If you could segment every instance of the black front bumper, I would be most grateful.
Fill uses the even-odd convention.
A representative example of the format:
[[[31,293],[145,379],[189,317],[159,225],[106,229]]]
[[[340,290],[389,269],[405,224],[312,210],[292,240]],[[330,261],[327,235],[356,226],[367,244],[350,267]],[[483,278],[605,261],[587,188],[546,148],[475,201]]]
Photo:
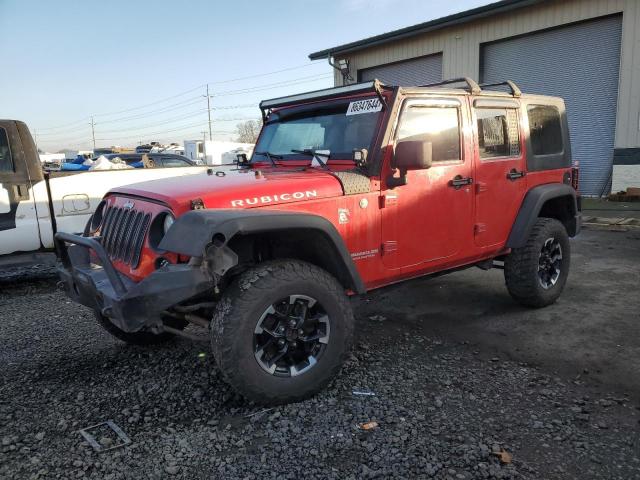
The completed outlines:
[[[214,288],[213,278],[199,266],[182,264],[164,266],[138,283],[119,273],[112,264],[107,253],[97,237],[89,238],[60,232],[55,235],[56,248],[60,261],[58,271],[70,298],[79,303],[94,309],[110,319],[116,326],[126,332],[134,332],[146,327],[161,326],[163,314],[168,308]],[[90,258],[90,251],[94,251],[101,265],[92,264]]]

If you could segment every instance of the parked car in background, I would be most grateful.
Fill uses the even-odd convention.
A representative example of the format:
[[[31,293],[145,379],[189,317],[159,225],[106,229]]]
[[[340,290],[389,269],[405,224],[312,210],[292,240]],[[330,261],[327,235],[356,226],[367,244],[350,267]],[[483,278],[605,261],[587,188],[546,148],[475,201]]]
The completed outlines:
[[[156,167],[179,167],[196,166],[197,163],[182,155],[162,153],[146,153],[147,157],[154,163]],[[119,158],[127,164],[136,168],[143,168],[143,154],[110,154],[104,156],[111,161],[117,158]]]

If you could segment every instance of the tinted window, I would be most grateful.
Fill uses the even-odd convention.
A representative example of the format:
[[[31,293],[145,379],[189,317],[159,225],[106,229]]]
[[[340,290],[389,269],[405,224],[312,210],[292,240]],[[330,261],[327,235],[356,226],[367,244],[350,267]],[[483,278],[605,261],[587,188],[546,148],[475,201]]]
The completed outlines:
[[[480,158],[512,157],[520,155],[520,142],[519,135],[517,111],[513,109],[480,108],[476,110],[478,133],[478,141]]]
[[[13,172],[14,168],[6,130],[4,128],[0,128],[0,172]]]
[[[162,157],[163,166],[166,167],[184,167],[189,166],[191,165],[187,162],[179,158],[175,157],[168,157],[164,156],[166,157]]]
[[[443,161],[460,160],[460,134],[458,108],[454,107],[439,107],[419,105],[410,105],[403,113],[397,135],[397,140],[411,140],[411,137],[418,137],[432,143],[432,158],[433,162]]]
[[[552,106],[538,105],[530,105],[528,108],[528,115],[532,150],[534,155],[540,155],[557,154],[563,152],[562,132],[559,112],[557,108]]]

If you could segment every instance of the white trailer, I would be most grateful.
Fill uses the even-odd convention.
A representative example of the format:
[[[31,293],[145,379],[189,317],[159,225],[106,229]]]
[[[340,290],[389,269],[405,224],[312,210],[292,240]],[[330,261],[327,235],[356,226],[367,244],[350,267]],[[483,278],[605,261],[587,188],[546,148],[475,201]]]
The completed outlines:
[[[249,157],[253,150],[255,144],[224,141],[184,140],[184,155],[194,161],[200,161],[208,165],[217,165],[230,164],[234,162],[238,154],[243,153]]]

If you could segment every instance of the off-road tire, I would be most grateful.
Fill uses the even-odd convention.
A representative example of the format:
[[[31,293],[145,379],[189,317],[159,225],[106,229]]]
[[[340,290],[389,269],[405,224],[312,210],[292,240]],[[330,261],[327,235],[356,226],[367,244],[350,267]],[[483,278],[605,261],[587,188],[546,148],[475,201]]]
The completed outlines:
[[[165,343],[174,339],[176,335],[166,332],[159,334],[155,334],[149,331],[129,332],[124,331],[112,323],[109,318],[96,311],[94,313],[99,324],[109,333],[116,338],[128,344],[142,346],[155,345]],[[165,323],[169,324],[172,328],[185,329],[186,323],[179,320],[171,319],[165,319]]]
[[[513,249],[504,261],[504,271],[506,286],[511,296],[525,307],[540,308],[554,303],[562,293],[569,273],[570,263],[570,246],[569,239],[566,229],[558,220],[550,218],[538,218],[532,229],[526,244],[522,247]],[[560,273],[555,284],[547,289],[543,288],[538,275],[538,267],[542,249],[546,241],[552,237],[560,244],[562,255]]]
[[[217,305],[211,323],[211,338],[214,357],[225,381],[244,397],[257,403],[270,405],[301,401],[315,394],[327,386],[340,369],[350,349],[353,337],[354,319],[350,303],[343,286],[326,271],[314,265],[299,260],[277,260],[264,263],[241,274],[230,285]],[[312,368],[298,376],[280,377],[270,374],[261,367],[255,357],[254,330],[263,312],[276,301],[290,295],[306,295],[314,298],[322,305],[330,319],[331,334],[323,354]]]

